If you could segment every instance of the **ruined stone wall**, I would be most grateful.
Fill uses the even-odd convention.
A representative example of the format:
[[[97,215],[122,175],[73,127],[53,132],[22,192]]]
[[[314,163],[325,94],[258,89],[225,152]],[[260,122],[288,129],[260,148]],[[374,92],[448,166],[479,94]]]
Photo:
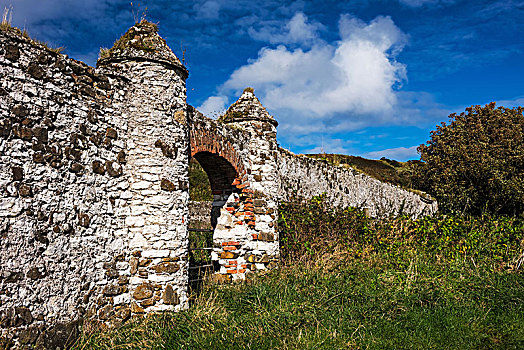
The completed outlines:
[[[212,157],[217,156],[231,164],[237,173],[231,184],[231,193],[221,205],[218,220],[213,234],[214,248],[212,259],[218,262],[220,267],[217,278],[227,280],[244,278],[245,274],[251,271],[269,268],[278,255],[278,244],[276,234],[267,231],[268,221],[272,222],[272,229],[275,229],[276,212],[274,208],[269,208],[264,198],[271,198],[272,193],[266,191],[259,184],[262,180],[259,169],[264,160],[260,155],[256,147],[250,146],[251,142],[255,141],[252,134],[246,131],[246,127],[226,124],[207,118],[192,108],[190,114],[190,144],[191,154],[198,160],[198,154],[207,154],[210,158],[209,163],[212,167]],[[210,173],[207,165],[201,160],[201,164],[206,172]],[[270,218],[263,217],[269,210],[272,214]],[[210,176],[210,181],[213,189],[214,176]]]
[[[14,32],[0,31],[0,180],[0,339],[10,339],[19,345],[36,344],[46,347],[63,346],[66,339],[79,330],[75,321],[84,317],[117,324],[134,314],[187,307],[188,133],[185,96],[186,72],[166,63],[121,58],[117,61],[108,60],[96,69],[45,48]]]
[[[121,226],[115,213],[120,197],[119,192],[128,185],[122,171],[126,161],[125,118],[111,105],[111,97],[119,88],[121,81],[99,74],[91,67],[48,50],[15,33],[1,31],[0,36],[0,159],[0,247],[2,263],[0,267],[0,333],[5,336],[23,330],[22,342],[45,341],[46,337],[40,334],[42,325],[72,320],[91,312],[103,319],[107,317],[103,290],[116,275],[115,260],[123,249],[123,239],[114,234]],[[97,303],[97,307],[89,311]]]
[[[350,206],[362,208],[372,217],[383,217],[394,215],[405,214],[415,218],[420,216],[433,214],[437,209],[437,202],[431,199],[393,185],[382,182],[352,169],[335,166],[303,156],[298,156],[286,150],[279,149],[279,164],[278,168],[280,180],[278,196],[281,201],[288,201],[294,198],[303,198],[307,199],[325,193],[327,197],[327,202],[340,207]]]

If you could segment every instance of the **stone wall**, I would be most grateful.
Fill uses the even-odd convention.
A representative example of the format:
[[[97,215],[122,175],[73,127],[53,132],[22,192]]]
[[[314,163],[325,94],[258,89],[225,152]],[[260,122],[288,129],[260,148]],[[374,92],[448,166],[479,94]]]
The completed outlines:
[[[84,318],[117,324],[133,315],[158,310],[187,308],[188,133],[185,90],[187,72],[175,57],[141,57],[142,52],[125,50],[101,61],[96,69],[45,48],[14,31],[0,31],[0,253],[0,339],[10,339],[19,345],[34,344],[45,347],[62,346],[71,334],[78,331],[76,320]],[[155,30],[137,27],[134,35],[159,41]]]
[[[193,201],[189,200],[189,227],[193,228],[202,229],[211,229],[211,221],[212,201]]]
[[[1,31],[0,36],[0,187],[0,246],[2,262],[0,266],[0,331],[3,335],[32,326],[36,330],[25,334],[28,341],[36,341],[41,325],[76,319],[90,312],[98,313],[102,320],[108,316],[104,307],[114,295],[105,297],[103,290],[111,281],[123,283],[116,272],[119,256],[123,249],[124,240],[117,233],[120,226],[116,212],[120,199],[120,192],[128,186],[122,170],[126,161],[125,120],[120,112],[111,105],[110,98],[122,87],[122,81],[102,75],[84,64],[48,50],[15,33]],[[89,310],[95,304],[100,305],[96,310]]]
[[[276,202],[272,202],[272,189],[265,185],[274,173],[274,167],[261,169],[261,165],[265,162],[264,150],[270,147],[276,149],[275,129],[272,140],[267,141],[251,130],[259,130],[261,121],[249,119],[253,116],[253,109],[244,115],[245,121],[216,121],[205,117],[194,109],[189,109],[190,129],[190,146],[191,154],[201,165],[208,175],[214,196],[213,209],[216,213],[217,221],[213,222],[214,230],[213,236],[214,246],[212,258],[220,267],[216,278],[222,280],[234,280],[244,278],[246,273],[271,267],[278,258],[278,238],[276,234]],[[249,90],[247,96],[251,103],[260,104]],[[268,142],[272,143],[272,147],[263,144]]]
[[[280,185],[277,197],[282,201],[288,201],[294,198],[302,198],[306,199],[324,194],[328,197],[328,202],[336,206],[345,207],[350,206],[362,208],[372,217],[383,217],[404,214],[415,218],[425,215],[432,215],[438,209],[437,202],[427,196],[423,196],[390,184],[385,183],[352,169],[333,165],[303,156],[298,156],[284,149],[279,149],[278,166]]]
[[[132,315],[165,310],[180,310],[188,307],[188,225],[193,225],[194,219],[189,217],[188,164],[191,155],[201,164],[209,177],[214,199],[203,218],[214,228],[212,258],[217,266],[215,278],[226,281],[245,278],[248,273],[274,267],[280,258],[277,225],[278,202],[298,197],[307,198],[325,193],[333,205],[363,207],[374,217],[404,213],[414,217],[433,213],[437,207],[433,201],[345,168],[336,167],[278,149],[276,139],[276,124],[249,87],[219,120],[208,119],[186,103],[186,80],[188,72],[157,32],[156,26],[144,21],[131,28],[98,62],[96,69],[52,51],[12,30],[0,30],[0,259],[0,348],[9,339],[19,346],[32,344],[50,348],[64,345],[67,338],[78,331],[78,320],[85,319],[108,324],[119,324]]]

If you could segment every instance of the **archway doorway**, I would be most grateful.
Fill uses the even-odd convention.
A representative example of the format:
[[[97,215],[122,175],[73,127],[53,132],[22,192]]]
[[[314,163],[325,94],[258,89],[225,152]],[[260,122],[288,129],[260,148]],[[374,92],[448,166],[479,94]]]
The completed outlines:
[[[190,218],[188,223],[189,239],[189,284],[192,291],[198,291],[205,276],[217,271],[219,267],[211,258],[211,253],[213,249],[213,236],[221,210],[233,193],[240,193],[239,189],[233,185],[238,174],[234,166],[227,160],[218,154],[203,151],[195,154],[190,158],[189,168]]]

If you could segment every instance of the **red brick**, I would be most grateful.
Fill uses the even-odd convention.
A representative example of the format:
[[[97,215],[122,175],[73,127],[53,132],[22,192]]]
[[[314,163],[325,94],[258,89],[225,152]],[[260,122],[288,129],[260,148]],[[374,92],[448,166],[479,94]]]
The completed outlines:
[[[237,250],[237,247],[233,247],[225,246],[227,247],[223,247],[224,252],[225,251],[230,250]]]
[[[246,271],[246,269],[242,269],[238,270],[238,273],[245,273]]]
[[[252,234],[253,241],[254,240],[258,240],[258,234]]]
[[[229,274],[236,274],[237,272],[237,270],[227,270],[226,272]]]
[[[230,262],[229,260],[229,264],[232,265],[236,265],[239,263],[235,260],[231,260]]]
[[[240,266],[244,269],[245,269],[249,266],[247,264],[243,264]]]
[[[235,241],[226,241],[228,242],[224,242],[223,241],[222,246],[240,246],[240,243]]]

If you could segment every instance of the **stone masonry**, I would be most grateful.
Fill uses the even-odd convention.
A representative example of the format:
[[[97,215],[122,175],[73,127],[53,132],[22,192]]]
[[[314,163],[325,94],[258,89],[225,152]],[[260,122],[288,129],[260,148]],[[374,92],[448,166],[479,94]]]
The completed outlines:
[[[196,158],[208,175],[214,197],[212,206],[213,250],[217,278],[225,281],[243,279],[248,273],[273,267],[279,259],[277,220],[278,202],[297,196],[305,198],[325,193],[334,205],[365,207],[373,217],[404,213],[414,217],[435,212],[436,202],[347,169],[332,166],[279,149],[276,140],[277,124],[248,87],[223,116],[216,120],[209,119],[186,103],[187,70],[158,34],[156,25],[143,21],[130,29],[111,49],[103,53],[95,68],[52,51],[13,30],[0,31],[0,287],[0,348],[10,342],[18,347],[33,344],[44,348],[65,346],[65,339],[78,331],[78,320],[89,319],[95,322],[117,325],[133,315],[165,310],[180,310],[188,307],[188,165],[190,156]]]

